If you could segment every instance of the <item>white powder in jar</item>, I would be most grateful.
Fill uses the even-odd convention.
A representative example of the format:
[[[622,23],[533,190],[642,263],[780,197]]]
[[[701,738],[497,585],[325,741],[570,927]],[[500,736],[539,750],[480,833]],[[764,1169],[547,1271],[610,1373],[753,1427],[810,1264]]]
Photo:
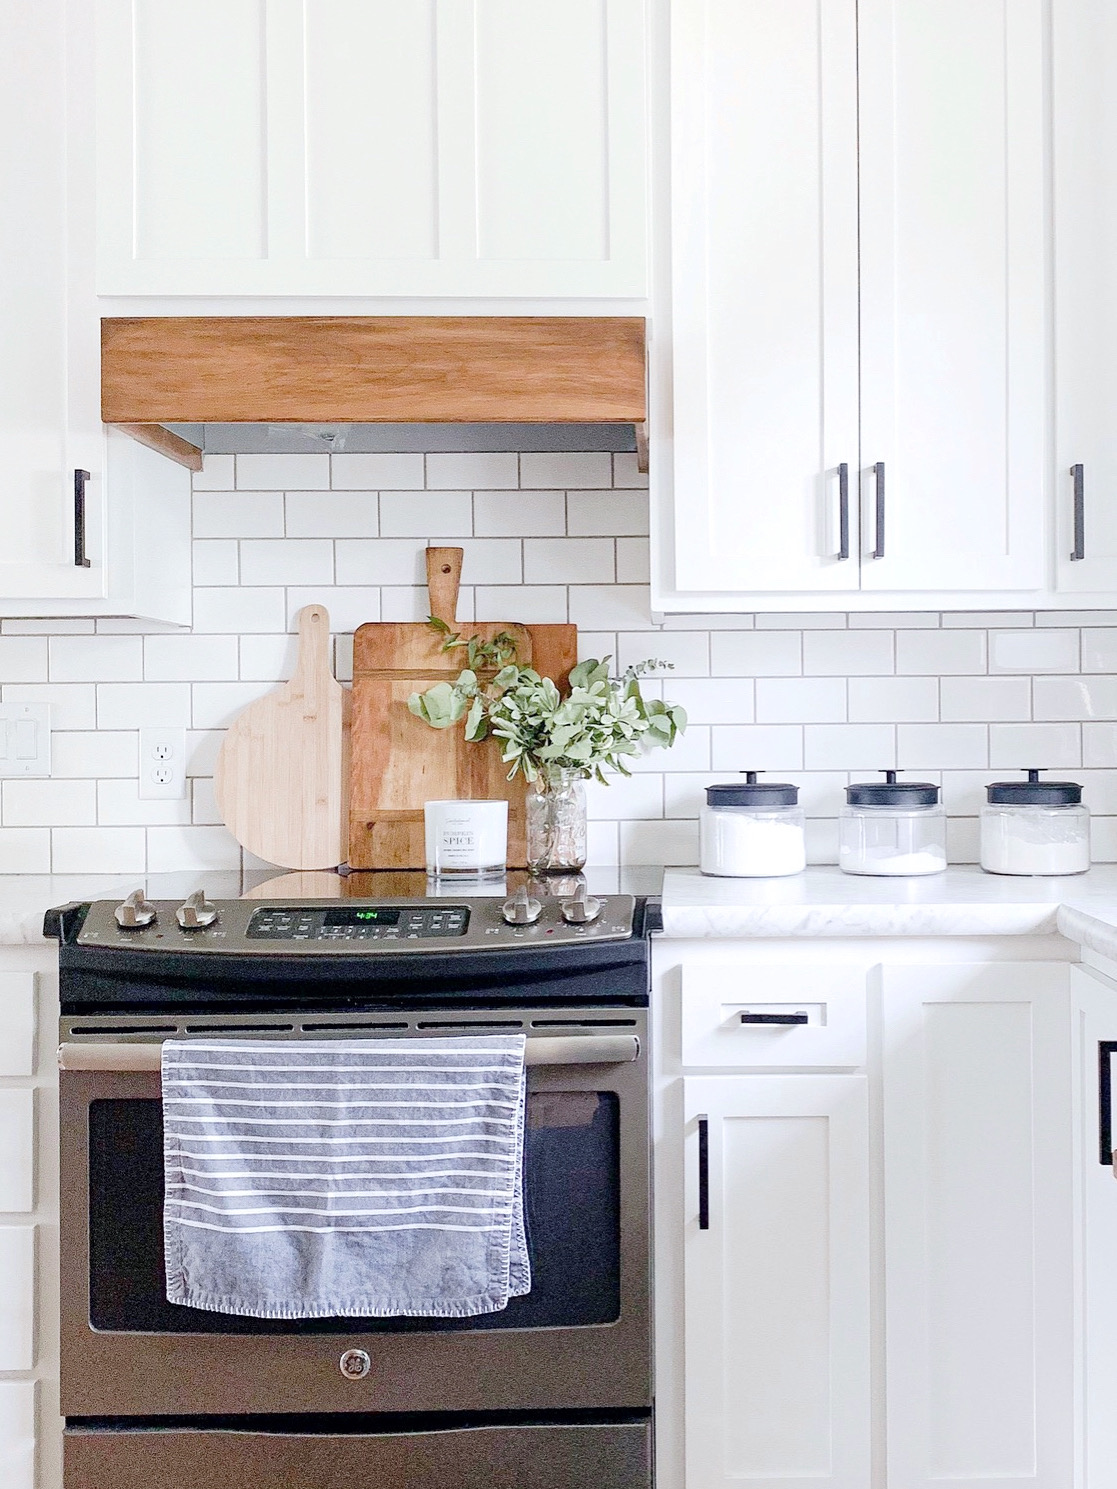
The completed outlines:
[[[775,877],[800,873],[806,866],[804,829],[799,822],[726,809],[705,808],[701,816],[700,841],[700,865],[702,874],[726,877]]]
[[[915,852],[897,852],[884,848],[869,848],[858,851],[843,846],[840,855],[840,867],[844,873],[872,876],[915,876],[933,874],[946,871],[945,848],[934,847]]]
[[[1031,820],[1020,811],[1010,812],[986,812],[982,816],[980,862],[985,872],[1024,876],[1062,876],[1086,872],[1090,866],[1090,850],[1088,818],[1080,817],[1074,822],[1052,820],[1054,814],[1046,813]]]

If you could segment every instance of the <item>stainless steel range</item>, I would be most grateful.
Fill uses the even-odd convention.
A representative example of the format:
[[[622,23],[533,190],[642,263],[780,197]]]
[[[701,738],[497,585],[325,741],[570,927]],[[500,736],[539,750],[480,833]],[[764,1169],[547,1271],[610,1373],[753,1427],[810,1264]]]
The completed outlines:
[[[385,1489],[565,1489],[586,1484],[645,1489],[651,1484],[651,1347],[646,905],[627,896],[539,901],[524,888],[507,900],[382,897],[368,876],[336,899],[146,902],[142,896],[51,911],[47,929],[60,939],[62,1151],[62,1408],[66,1418],[65,1489],[197,1489],[281,1489],[362,1479]],[[165,1038],[414,1038],[497,1029],[526,1034],[529,1073],[524,1192],[534,1285],[502,1312],[463,1319],[412,1318],[267,1320],[212,1313],[167,1303],[163,1275],[160,1045]]]

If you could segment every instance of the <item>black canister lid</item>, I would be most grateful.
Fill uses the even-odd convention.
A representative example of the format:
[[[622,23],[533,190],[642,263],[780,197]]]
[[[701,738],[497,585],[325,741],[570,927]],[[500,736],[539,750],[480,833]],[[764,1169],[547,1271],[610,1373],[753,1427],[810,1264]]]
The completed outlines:
[[[760,809],[798,804],[799,787],[786,783],[762,783],[757,780],[757,771],[747,771],[745,784],[730,783],[713,785],[706,788],[707,804],[713,807],[746,806]]]
[[[919,782],[898,782],[896,770],[885,770],[885,782],[869,782],[852,784],[846,788],[847,801],[850,805],[865,806],[891,806],[906,807],[938,805],[941,788],[931,783]]]
[[[1027,769],[1027,781],[994,782],[987,786],[987,799],[990,804],[1056,806],[1081,804],[1082,788],[1079,783],[1056,781],[1041,781],[1039,769]]]

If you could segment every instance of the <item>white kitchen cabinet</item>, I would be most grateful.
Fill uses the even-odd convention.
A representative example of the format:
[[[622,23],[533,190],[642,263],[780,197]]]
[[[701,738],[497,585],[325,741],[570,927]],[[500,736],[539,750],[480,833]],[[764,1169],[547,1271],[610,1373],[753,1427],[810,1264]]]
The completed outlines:
[[[1044,0],[947,0],[934,6],[899,0],[788,0],[676,0],[672,8],[672,369],[659,368],[660,402],[653,416],[653,606],[665,610],[933,608],[1037,602],[1051,587],[1046,427],[1047,365]]]
[[[1117,250],[1117,107],[1112,82],[1117,64],[1117,14],[1107,0],[1054,0],[1053,15],[1055,367],[1055,470],[1058,588],[1071,595],[1113,590],[1117,565],[1117,431],[1113,415],[1117,391],[1117,369],[1111,352],[1117,332],[1117,301],[1111,272]],[[1075,466],[1081,466],[1082,527],[1081,557],[1071,559],[1075,549]]]
[[[870,1443],[869,1155],[866,1079],[855,1075],[691,1077],[685,1080],[687,1164],[685,1216],[686,1476],[689,1489],[726,1489],[745,1480],[758,1489],[865,1489],[869,1481]],[[700,1125],[708,1134],[708,1229],[700,1228]]]
[[[645,284],[644,0],[312,0],[203,0],[181,7],[150,0],[97,0],[98,292],[105,295],[641,296]]]
[[[947,1482],[959,1489],[1059,1489],[1071,1483],[1075,1457],[1072,1116],[1068,969],[1030,962],[1005,964],[883,968],[884,1269],[889,1483],[919,1489]]]
[[[92,251],[84,225],[83,115],[69,85],[80,63],[67,0],[43,0],[33,5],[0,0],[0,130],[7,144],[0,156],[0,534],[0,616],[133,615],[180,623],[190,622],[190,485],[188,472],[135,446],[121,434],[108,441],[99,416],[99,324],[92,288]],[[85,564],[78,535],[76,487],[80,480],[84,500]]]

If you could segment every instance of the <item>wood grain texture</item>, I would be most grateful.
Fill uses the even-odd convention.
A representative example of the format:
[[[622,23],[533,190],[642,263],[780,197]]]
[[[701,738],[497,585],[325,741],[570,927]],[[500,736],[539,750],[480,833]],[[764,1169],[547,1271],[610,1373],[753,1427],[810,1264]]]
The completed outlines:
[[[177,463],[194,472],[201,471],[203,466],[203,453],[201,449],[159,424],[143,424],[127,423],[114,426],[141,444],[166,456]]]
[[[358,628],[354,640],[353,720],[350,786],[349,864],[356,869],[422,869],[425,865],[423,804],[430,799],[506,799],[509,803],[509,867],[526,865],[526,789],[522,779],[510,782],[496,742],[467,743],[460,725],[437,731],[411,714],[406,704],[410,695],[440,681],[452,682],[463,668],[462,652],[442,652],[440,638],[427,624],[374,622]],[[489,641],[503,630],[515,638],[518,660],[564,683],[577,654],[577,628],[567,625],[520,625],[492,622],[462,624],[462,631]],[[448,582],[448,589],[432,595],[433,614],[454,625],[461,549],[428,549],[428,578]],[[440,574],[443,563],[450,565],[451,575]]]
[[[109,423],[273,422],[642,422],[646,417],[644,320],[632,317],[181,317],[108,318],[102,321],[102,418]]]
[[[329,662],[330,618],[324,606],[310,605],[298,612],[299,646],[295,672],[291,680],[244,710],[227,732],[218,757],[214,782],[217,807],[225,824],[243,846],[262,860],[286,868],[304,870],[335,868],[347,859],[349,693],[333,679]]]

